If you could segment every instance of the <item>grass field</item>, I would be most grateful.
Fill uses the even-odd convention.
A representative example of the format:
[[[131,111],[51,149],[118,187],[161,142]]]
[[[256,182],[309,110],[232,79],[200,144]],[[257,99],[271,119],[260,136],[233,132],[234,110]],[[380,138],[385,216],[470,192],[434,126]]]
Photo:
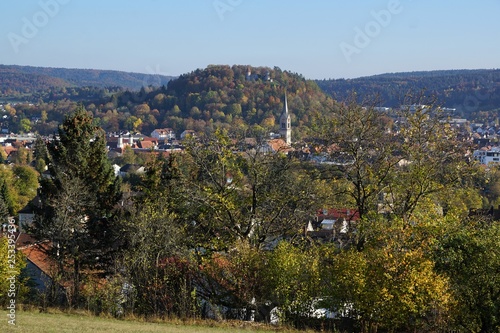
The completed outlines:
[[[10,325],[8,322],[7,312],[3,310],[0,313],[0,332],[21,332],[25,333],[52,332],[56,333],[65,332],[76,332],[80,333],[101,332],[123,332],[154,333],[158,332],[171,333],[214,333],[225,332],[244,333],[254,332],[263,333],[278,332],[277,328],[267,327],[260,327],[255,325],[245,324],[239,322],[217,323],[202,325],[177,322],[163,323],[153,323],[140,321],[124,320],[120,320],[91,316],[84,313],[80,314],[52,313],[40,313],[36,311],[18,311],[16,314],[16,326]],[[278,330],[284,332],[292,332],[291,330]]]

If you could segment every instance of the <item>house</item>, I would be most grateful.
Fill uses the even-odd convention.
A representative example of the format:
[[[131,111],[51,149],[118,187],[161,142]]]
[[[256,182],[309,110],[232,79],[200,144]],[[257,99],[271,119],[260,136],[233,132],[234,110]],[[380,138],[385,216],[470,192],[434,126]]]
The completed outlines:
[[[269,71],[266,71],[264,75],[258,74],[252,74],[251,68],[248,68],[247,73],[245,77],[245,80],[250,82],[254,82],[259,80],[273,82],[273,80]]]
[[[43,293],[53,284],[52,276],[54,276],[57,266],[54,260],[49,257],[47,253],[50,247],[48,242],[38,242],[30,235],[19,231],[15,231],[14,236],[16,252],[22,252],[26,260],[26,266],[25,271],[27,275],[33,283],[33,286],[38,292]],[[5,230],[0,230],[0,237],[6,237]],[[65,290],[61,289],[60,288],[61,296]]]
[[[121,167],[119,171],[119,175],[122,177],[124,177],[131,174],[141,174],[145,172],[145,170],[144,166],[142,166],[135,164],[127,164],[122,167]]]
[[[474,151],[473,154],[474,159],[483,165],[495,164],[499,164],[500,162],[500,147],[484,147],[482,148]]]
[[[53,282],[52,276],[56,273],[57,266],[54,260],[50,258],[47,254],[49,247],[48,243],[36,243],[34,239],[29,239],[31,238],[28,234],[21,233],[18,238],[17,245],[17,250],[23,253],[26,259],[26,268],[28,276],[32,279],[35,288],[40,292],[45,292]]]
[[[153,149],[157,148],[157,142],[152,140],[142,140],[137,142],[137,148],[140,149]]]
[[[72,285],[67,281],[55,281],[54,278],[57,273],[57,262],[48,255],[51,245],[49,242],[37,242],[32,236],[21,232],[16,235],[16,250],[22,252],[26,259],[26,273],[30,278],[33,283],[33,286],[38,292],[46,295],[50,293],[58,302],[64,302],[66,295],[66,290]]]
[[[13,147],[11,144],[7,144],[1,147],[5,153],[5,157],[6,156],[8,160],[9,158],[12,159],[13,157],[14,152],[17,152],[17,148]]]
[[[305,234],[312,239],[324,242],[337,242],[341,245],[346,242],[350,233],[354,232],[356,223],[360,218],[357,210],[344,208],[342,209],[324,209],[318,210],[313,221],[309,221],[307,226],[305,229]]]
[[[25,232],[26,228],[30,226],[33,222],[35,217],[35,210],[37,207],[41,207],[41,203],[40,198],[37,196],[33,199],[24,207],[18,212],[18,219],[19,227],[21,232]]]
[[[156,129],[151,133],[151,137],[154,138],[156,138],[158,140],[174,140],[176,139],[175,132],[170,128],[166,128],[164,129]]]
[[[180,137],[181,139],[182,140],[188,137],[196,137],[196,132],[193,130],[186,130],[182,132]]]
[[[283,139],[271,139],[262,144],[263,145],[259,148],[259,151],[265,154],[271,154],[279,152],[286,153],[287,153],[293,150]]]

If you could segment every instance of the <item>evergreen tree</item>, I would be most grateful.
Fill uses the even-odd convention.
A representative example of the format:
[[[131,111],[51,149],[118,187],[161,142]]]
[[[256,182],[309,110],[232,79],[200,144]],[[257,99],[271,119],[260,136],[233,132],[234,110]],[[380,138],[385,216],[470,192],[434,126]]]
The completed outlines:
[[[34,149],[35,169],[41,174],[46,170],[46,161],[48,157],[47,152],[47,146],[44,140],[39,136],[38,136],[35,142],[34,147]]]
[[[1,182],[0,189],[0,197],[1,197],[7,211],[7,215],[14,215],[14,205],[15,205],[12,193],[12,191],[9,187],[6,180],[2,180]]]
[[[67,274],[68,265],[72,266],[72,272],[68,277],[73,281],[74,287],[73,300],[78,301],[78,288],[81,269],[85,267],[104,270],[110,265],[113,252],[116,248],[118,237],[115,237],[113,222],[115,207],[120,197],[120,181],[115,175],[106,153],[104,131],[96,125],[93,118],[84,108],[80,107],[59,126],[58,134],[47,145],[47,152],[40,155],[45,155],[50,177],[41,177],[40,197],[42,205],[37,215],[34,232],[38,238],[51,240],[53,245],[50,254],[58,261],[60,270]]]
[[[9,214],[9,208],[4,198],[3,193],[0,193],[0,220],[2,224],[5,223],[7,223],[7,221]]]

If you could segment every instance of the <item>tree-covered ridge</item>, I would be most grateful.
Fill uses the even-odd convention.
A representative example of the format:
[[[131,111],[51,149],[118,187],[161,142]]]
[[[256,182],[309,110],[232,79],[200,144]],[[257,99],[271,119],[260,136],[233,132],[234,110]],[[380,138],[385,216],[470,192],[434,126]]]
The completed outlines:
[[[345,100],[352,92],[356,92],[359,96],[379,96],[381,106],[399,107],[408,93],[415,93],[425,89],[427,95],[434,95],[439,103],[445,107],[456,108],[459,115],[469,116],[474,112],[496,109],[500,107],[500,69],[485,70],[456,70],[392,73],[352,79],[318,80],[318,85],[326,92],[340,100]]]
[[[32,74],[20,72],[14,68],[0,65],[0,96],[15,96],[23,94],[27,94],[48,89],[55,87],[62,88],[71,86],[72,84],[60,78],[57,78],[42,74]]]
[[[276,68],[272,69],[263,67],[212,65],[205,69],[199,69],[181,76],[158,88],[146,86],[135,92],[116,87],[104,89],[89,87],[54,88],[48,91],[32,94],[30,103],[21,103],[4,107],[8,114],[6,121],[10,132],[18,132],[20,119],[30,120],[31,129],[45,135],[52,133],[67,113],[74,111],[78,103],[83,103],[87,110],[91,111],[103,129],[108,132],[128,130],[150,134],[155,128],[171,128],[178,134],[187,129],[194,130],[200,134],[211,133],[218,127],[223,127],[241,132],[253,130],[263,135],[273,131],[278,131],[278,120],[283,110],[285,90],[288,98],[288,106],[292,121],[294,140],[305,137],[310,130],[311,123],[315,114],[323,112],[334,101],[321,91],[314,81],[306,80],[301,75]]]
[[[260,129],[277,130],[276,121],[282,112],[285,90],[288,97],[288,104],[291,114],[292,124],[297,130],[293,133],[301,137],[310,123],[311,114],[322,111],[332,100],[325,95],[313,81],[307,80],[300,75],[276,68],[254,67],[239,65],[230,66],[224,65],[212,65],[205,69],[198,69],[169,82],[168,86],[150,91],[144,89],[137,93],[125,92],[112,97],[110,106],[116,106],[118,111],[127,107],[131,115],[141,119],[141,129],[146,133],[156,126],[172,128],[177,131],[187,129],[193,129],[199,132],[212,131],[215,125],[230,127],[245,130],[251,125],[255,125]],[[108,112],[106,108],[101,112]]]
[[[55,88],[74,87],[83,87],[88,86],[104,88],[107,87],[121,87],[125,89],[138,90],[144,86],[159,86],[167,84],[173,77],[153,73],[149,74],[135,73],[107,70],[83,69],[51,68],[26,66],[0,65],[0,96],[12,97],[21,94],[29,94]]]

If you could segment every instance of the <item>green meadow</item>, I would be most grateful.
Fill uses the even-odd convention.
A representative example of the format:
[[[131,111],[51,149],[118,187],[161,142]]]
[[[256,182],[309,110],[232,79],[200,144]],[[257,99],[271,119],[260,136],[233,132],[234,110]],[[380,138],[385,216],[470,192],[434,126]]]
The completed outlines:
[[[167,333],[215,333],[224,332],[241,333],[256,332],[260,333],[281,332],[295,332],[295,331],[282,328],[264,326],[256,324],[232,321],[226,322],[195,321],[183,322],[179,320],[156,322],[149,322],[139,319],[129,319],[121,320],[110,318],[92,316],[86,313],[64,313],[56,311],[52,311],[52,313],[41,313],[37,311],[18,311],[16,314],[16,326],[10,325],[8,322],[7,312],[2,310],[0,313],[0,332],[18,332],[29,333],[52,332],[56,333],[73,332],[83,333],[104,332],[123,332],[154,333],[158,332]]]

